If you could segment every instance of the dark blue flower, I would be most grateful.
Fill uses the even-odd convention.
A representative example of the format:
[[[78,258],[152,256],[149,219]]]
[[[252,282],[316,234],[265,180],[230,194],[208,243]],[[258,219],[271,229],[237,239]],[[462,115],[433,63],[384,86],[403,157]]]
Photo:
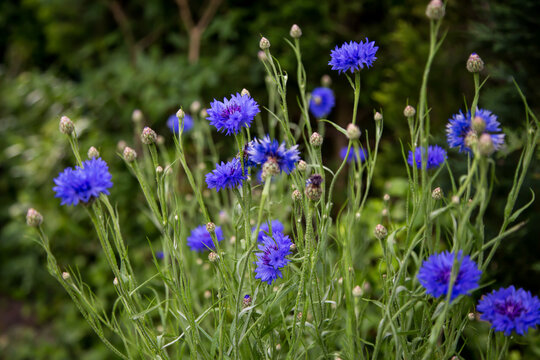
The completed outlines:
[[[190,235],[187,239],[187,244],[191,249],[193,251],[202,251],[214,249],[214,244],[212,240],[211,234],[206,230],[206,225],[201,225],[192,230]],[[222,230],[220,226],[215,227],[215,234],[218,241],[222,241],[224,238]]]
[[[474,130],[473,127],[470,110],[465,116],[460,109],[459,114],[454,114],[447,125],[447,140],[450,147],[458,147],[460,152],[467,152],[471,153],[471,148],[466,143],[467,136],[474,135],[478,138],[484,133],[490,134],[495,150],[498,150],[504,143],[505,134],[500,133],[501,131],[500,124],[497,119],[497,116],[493,114],[488,110],[480,109],[477,108],[475,115],[484,125],[480,127],[480,132]]]
[[[540,324],[540,301],[537,296],[532,296],[530,292],[520,288],[516,290],[514,286],[506,288],[501,288],[498,290],[482,296],[476,308],[480,313],[480,319],[491,323],[493,330],[503,332],[507,337],[513,331],[520,335],[527,333],[529,328],[534,328]]]
[[[323,118],[327,116],[331,111],[335,104],[335,99],[333,91],[329,88],[325,87],[319,87],[312,90],[311,98],[309,104],[309,109],[313,115],[319,118]]]
[[[426,292],[434,297],[438,297],[443,295],[447,295],[452,269],[454,262],[455,253],[445,251],[441,253],[432,255],[428,259],[424,261],[417,276],[420,283],[426,290]],[[474,289],[478,288],[481,272],[474,261],[473,261],[460,250],[457,254],[457,266],[459,266],[456,279],[452,287],[452,292],[450,300],[454,300],[457,296],[470,293]]]
[[[438,167],[445,161],[447,157],[447,153],[444,149],[437,145],[431,146],[428,146],[426,168],[429,169],[433,168]],[[413,158],[413,151],[409,151],[407,162],[411,167],[415,162],[418,169],[422,169],[422,157],[425,151],[424,147],[419,146],[415,150]]]
[[[176,114],[174,114],[169,117],[167,121],[167,125],[172,132],[174,133],[178,133],[179,131],[179,120]],[[194,124],[193,118],[190,115],[186,114],[184,115],[183,124],[183,132],[187,132],[191,130],[193,128]]]
[[[286,256],[290,254],[290,247],[292,244],[289,237],[279,232],[274,232],[272,237],[265,235],[263,237],[263,243],[259,245],[259,249],[263,252],[255,253],[258,259],[255,263],[257,266],[255,270],[256,274],[255,278],[267,283],[270,285],[273,281],[282,276],[280,269],[287,265],[289,261]]]
[[[214,101],[210,104],[211,108],[207,110],[208,115],[207,120],[221,132],[227,133],[225,135],[238,134],[243,126],[249,128],[249,127],[256,114],[260,112],[257,102],[248,95],[240,95],[238,92],[236,95],[232,95],[230,100],[224,98],[222,102],[214,99]]]
[[[159,251],[155,253],[156,258],[159,259],[163,259],[164,257],[164,253],[163,251]]]
[[[366,37],[366,41],[345,43],[340,47],[336,46],[336,48],[331,51],[331,59],[328,64],[332,66],[332,70],[338,70],[340,73],[349,71],[352,73],[364,68],[364,65],[369,68],[376,59],[375,55],[378,49],[374,41],[370,42]]]
[[[357,155],[355,151],[354,147],[351,146],[348,157],[347,158],[347,162],[349,163],[354,160],[356,161],[357,159]],[[358,149],[359,153],[360,161],[364,162],[366,158],[366,151],[360,148]],[[343,146],[340,151],[340,155],[341,159],[345,159],[345,158],[347,154],[347,146]]]
[[[235,158],[231,161],[226,163],[222,162],[221,161],[221,165],[216,164],[216,169],[206,175],[206,183],[210,189],[214,188],[218,191],[224,188],[235,188],[241,185],[242,181],[246,179],[242,172],[242,165],[239,159]]]
[[[75,169],[67,168],[53,181],[56,185],[53,189],[56,193],[55,197],[61,198],[61,205],[76,205],[80,202],[84,203],[88,203],[91,199],[96,198],[102,193],[109,195],[108,189],[112,187],[113,184],[111,180],[112,176],[109,172],[106,162],[99,158],[92,158],[94,159],[84,161],[81,167],[77,166]]]
[[[259,232],[257,238],[258,242],[263,242],[263,238],[265,235],[269,235],[269,225],[266,221],[264,223],[260,225]],[[284,229],[284,225],[278,220],[274,220],[271,222],[272,234],[278,232],[283,233]],[[256,230],[256,226],[252,228],[252,233]]]
[[[271,140],[267,134],[262,140],[258,139],[254,139],[251,143],[247,151],[250,161],[257,164],[262,165],[267,161],[270,160],[276,161],[281,171],[283,171],[288,174],[294,169],[296,162],[300,160],[299,153],[297,144],[286,150],[285,141],[280,145],[277,140]]]

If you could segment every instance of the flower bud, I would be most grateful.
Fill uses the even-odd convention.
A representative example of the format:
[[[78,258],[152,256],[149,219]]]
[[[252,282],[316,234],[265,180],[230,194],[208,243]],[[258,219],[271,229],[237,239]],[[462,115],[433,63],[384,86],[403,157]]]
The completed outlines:
[[[214,223],[213,222],[209,222],[206,224],[206,228],[207,232],[211,234],[215,232],[216,227]]]
[[[118,281],[117,277],[116,276],[113,280],[113,285],[117,286],[119,282]]]
[[[353,140],[357,139],[360,137],[361,133],[360,129],[355,124],[349,123],[346,130],[348,139]]]
[[[380,240],[384,239],[387,235],[387,230],[382,224],[378,224],[375,228],[374,233],[375,237]]]
[[[302,195],[300,191],[298,190],[294,190],[292,193],[291,197],[294,202],[298,202],[301,201],[302,197]]]
[[[157,138],[157,135],[154,130],[153,130],[149,127],[145,127],[142,132],[141,135],[141,140],[143,144],[149,145],[155,143]]]
[[[471,321],[475,320],[476,316],[475,313],[472,312],[467,315],[467,316],[470,321]]]
[[[197,113],[201,108],[201,104],[200,102],[196,100],[191,103],[190,108],[191,113]]]
[[[293,251],[295,251],[297,247],[296,244],[292,243],[290,246],[290,250]]]
[[[454,204],[459,204],[460,202],[460,200],[458,196],[456,195],[455,195],[451,197],[451,202]]]
[[[478,143],[478,149],[480,154],[485,156],[489,156],[490,155],[494,152],[495,148],[493,142],[493,141],[490,135],[486,133],[485,133],[480,136]]]
[[[302,36],[302,32],[300,28],[297,24],[293,24],[290,30],[290,36],[293,38],[299,38]]]
[[[262,49],[260,50],[265,50],[270,48],[270,43],[268,39],[264,37],[262,37],[260,41],[259,46]]]
[[[302,172],[306,171],[307,167],[307,163],[303,160],[300,160],[297,164],[296,166],[298,170]]]
[[[26,219],[27,225],[33,227],[37,227],[41,225],[43,221],[43,217],[39,212],[32,208],[29,208],[27,212]]]
[[[133,162],[137,158],[137,154],[135,150],[131,148],[126,146],[124,149],[123,154],[124,160],[129,163]]]
[[[213,251],[209,253],[208,258],[210,262],[215,262],[219,259],[219,255]]]
[[[383,201],[386,202],[388,202],[390,200],[390,196],[389,194],[385,194],[383,197]]]
[[[317,201],[321,198],[322,194],[322,189],[321,185],[323,181],[322,175],[318,174],[313,174],[307,179],[306,184],[305,193],[308,198],[309,199],[313,201]]]
[[[476,53],[472,53],[469,57],[467,61],[466,66],[467,70],[472,73],[477,73],[481,72],[484,68],[484,63],[482,59]]]
[[[426,16],[431,20],[439,20],[444,17],[445,13],[445,10],[444,5],[441,0],[431,0],[426,9]]]
[[[117,144],[117,151],[119,152],[123,152],[125,148],[127,145],[127,143],[123,140],[119,140]]]
[[[259,51],[258,52],[258,56],[259,60],[264,62],[265,61],[267,60],[267,57],[265,52],[261,50]]]
[[[405,117],[410,118],[414,117],[416,113],[416,110],[411,105],[407,105],[405,108],[403,113]]]
[[[319,147],[322,146],[323,140],[322,136],[319,133],[315,132],[311,135],[310,140],[310,144],[315,147]]]
[[[68,280],[70,278],[70,274],[67,272],[63,272],[62,275],[63,280]]]
[[[250,93],[247,89],[243,88],[241,92],[241,96],[250,96]]]
[[[469,132],[466,136],[464,141],[466,146],[472,149],[474,149],[476,146],[478,142],[478,137],[477,133],[473,131],[469,131]]]
[[[162,174],[164,170],[163,169],[161,166],[157,166],[156,168],[156,172],[158,175]]]
[[[381,114],[378,112],[377,111],[374,115],[374,120],[377,121],[381,121],[383,118],[382,114]]]
[[[262,169],[262,174],[261,176],[263,180],[267,180],[268,179],[272,176],[277,175],[280,173],[280,169],[279,165],[275,159],[271,158],[270,158],[263,164]]]
[[[355,297],[359,297],[363,295],[363,289],[358,285],[354,287],[352,291],[352,295]]]
[[[60,120],[59,127],[60,132],[64,133],[62,134],[70,135],[73,133],[74,129],[74,125],[70,118],[69,118],[66,116],[62,116]]]
[[[282,348],[280,343],[279,343],[275,346],[276,350],[276,351],[280,351],[281,349]]]
[[[179,120],[180,121],[184,119],[185,115],[185,113],[181,107],[176,113],[176,116]]]
[[[137,109],[135,109],[132,114],[132,120],[134,123],[138,123],[142,122],[143,118],[143,114],[141,110]]]
[[[156,139],[156,143],[159,145],[163,145],[165,141],[165,139],[162,135],[158,135]]]
[[[476,115],[472,121],[472,129],[478,134],[480,134],[485,130],[486,124],[485,120],[481,117],[477,116]]]
[[[252,299],[250,295],[245,295],[243,299],[242,304],[243,308],[249,307],[251,305],[252,301]]]
[[[88,151],[87,154],[90,159],[94,158],[98,158],[100,156],[99,152],[95,147],[91,146]]]
[[[332,83],[331,77],[328,75],[326,74],[321,77],[321,82],[322,86],[326,87],[330,87]]]
[[[432,191],[432,198],[435,200],[441,200],[443,197],[443,192],[441,188],[439,186]]]

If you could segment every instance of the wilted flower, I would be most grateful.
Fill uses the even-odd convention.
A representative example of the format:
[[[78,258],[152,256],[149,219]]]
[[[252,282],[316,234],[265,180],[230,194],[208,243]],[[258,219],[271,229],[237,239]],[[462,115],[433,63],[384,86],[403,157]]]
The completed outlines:
[[[310,100],[309,105],[309,110],[315,117],[319,118],[323,118],[327,116],[335,105],[335,98],[334,93],[331,88],[325,87],[317,87],[312,91]]]
[[[239,133],[242,127],[249,128],[251,123],[254,118],[260,111],[257,102],[248,95],[241,95],[237,93],[236,95],[231,95],[231,99],[224,98],[222,102],[214,99],[214,101],[210,104],[211,108],[207,110],[208,115],[207,120],[221,132],[226,133],[226,135],[237,134]]]
[[[212,240],[211,234],[206,230],[206,225],[200,225],[191,231],[190,235],[187,239],[187,245],[194,251],[202,251],[214,249],[214,244]],[[217,241],[222,241],[224,238],[223,233],[221,227],[215,227],[215,234]]]
[[[246,179],[246,177],[242,172],[242,165],[239,159],[235,158],[228,163],[221,162],[221,165],[216,163],[216,169],[206,175],[206,183],[210,189],[214,188],[218,191],[225,188],[233,189],[241,185],[242,181]]]
[[[431,146],[428,146],[426,165],[426,169],[429,169],[439,167],[445,161],[447,157],[447,153],[444,149],[437,145]],[[422,169],[422,157],[425,153],[425,147],[418,147],[415,149],[414,156],[412,151],[409,151],[407,161],[410,166],[412,166],[415,164],[418,169]]]
[[[349,71],[352,73],[361,69],[365,66],[369,68],[377,58],[375,56],[378,48],[373,41],[371,42],[366,38],[365,42],[361,41],[360,43],[352,41],[348,43],[344,43],[341,47],[336,46],[336,48],[331,51],[331,59],[328,64],[332,66],[332,70],[338,70],[340,73]]]

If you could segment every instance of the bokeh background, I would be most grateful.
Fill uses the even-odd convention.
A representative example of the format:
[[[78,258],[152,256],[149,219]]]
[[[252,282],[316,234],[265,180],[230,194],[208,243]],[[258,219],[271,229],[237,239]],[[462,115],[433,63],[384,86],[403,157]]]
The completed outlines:
[[[372,129],[373,109],[384,110],[385,130],[370,209],[379,215],[382,195],[388,192],[397,203],[406,190],[406,175],[398,139],[407,143],[408,129],[402,114],[405,104],[417,102],[421,77],[428,50],[429,24],[425,16],[426,0],[285,0],[157,0],[24,0],[0,2],[0,297],[0,359],[104,359],[113,358],[88,327],[63,290],[46,272],[44,254],[34,240],[35,234],[25,226],[25,212],[31,205],[45,215],[44,225],[60,262],[80,268],[99,296],[112,296],[111,278],[84,210],[62,207],[52,193],[53,178],[72,161],[68,142],[58,131],[59,116],[67,115],[75,121],[83,152],[93,145],[106,155],[115,178],[111,197],[121,210],[123,229],[141,263],[151,266],[146,240],[156,231],[141,214],[138,187],[116,154],[119,140],[137,146],[137,137],[131,117],[134,108],[143,110],[146,124],[165,135],[167,117],[181,106],[187,109],[194,100],[207,107],[210,101],[247,88],[261,104],[266,104],[265,70],[257,58],[260,35],[270,38],[272,52],[292,75],[296,74],[294,54],[284,40],[294,22],[302,28],[302,49],[310,89],[320,85],[321,75],[330,74],[337,101],[331,119],[344,127],[349,122],[353,96],[345,78],[329,70],[329,51],[346,40],[375,40],[380,48],[375,66],[363,74],[359,116],[360,128]],[[507,148],[497,155],[497,184],[487,216],[487,237],[498,229],[505,199],[522,143],[524,109],[511,79],[515,78],[538,115],[540,108],[540,4],[537,0],[449,1],[443,29],[448,31],[444,45],[435,60],[428,88],[434,142],[445,145],[445,124],[451,115],[464,107],[464,97],[472,98],[472,77],[465,71],[465,62],[471,52],[478,52],[485,62],[490,78],[482,92],[480,105],[497,113],[507,136]],[[540,294],[540,202],[520,216],[527,224],[503,243],[484,281],[503,286],[514,284]],[[531,197],[526,189],[540,190],[540,165],[536,154],[518,207]],[[324,152],[327,162],[335,161],[343,139],[330,130],[326,134]],[[295,94],[296,85],[293,75],[289,80],[293,118],[298,119]],[[450,160],[457,171],[463,172],[463,156],[450,151]],[[514,346],[525,359],[534,352]]]

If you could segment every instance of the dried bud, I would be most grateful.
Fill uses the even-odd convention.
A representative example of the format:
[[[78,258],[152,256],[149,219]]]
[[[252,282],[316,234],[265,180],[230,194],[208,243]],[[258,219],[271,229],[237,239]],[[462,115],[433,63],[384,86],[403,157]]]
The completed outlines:
[[[241,96],[250,96],[250,93],[247,89],[243,88],[241,92]]]
[[[251,305],[252,301],[252,299],[250,295],[245,295],[243,299],[242,304],[243,308],[249,307]]]
[[[292,193],[291,197],[294,202],[298,202],[302,200],[302,195],[300,191],[298,190],[294,190]]]
[[[410,118],[414,117],[416,113],[416,111],[413,106],[407,105],[405,108],[403,113],[405,117]]]
[[[363,295],[363,289],[358,285],[354,287],[352,291],[352,295],[355,297],[359,297]]]
[[[307,163],[303,160],[300,160],[297,164],[297,169],[302,172],[306,171],[307,167]]]
[[[472,129],[478,134],[480,134],[485,130],[486,124],[485,120],[481,117],[477,116],[476,115],[472,121]]]
[[[100,156],[99,152],[94,146],[90,147],[87,153],[88,157],[88,158],[92,159],[93,158],[98,158]]]
[[[265,61],[267,60],[267,56],[265,52],[261,50],[261,51],[258,52],[258,56],[259,60],[264,62]]]
[[[213,251],[209,253],[208,258],[210,262],[215,262],[219,259],[219,255]]]
[[[142,132],[141,135],[141,139],[142,143],[148,145],[152,144],[156,142],[157,136],[156,132],[149,127],[145,127]]]
[[[290,30],[290,36],[293,38],[299,38],[302,36],[302,32],[300,28],[297,24],[293,24]]]
[[[62,116],[60,120],[59,127],[60,132],[64,133],[62,134],[70,135],[73,133],[74,129],[74,125],[70,118],[69,118],[66,116]]]
[[[143,121],[143,114],[141,110],[137,109],[135,109],[132,114],[132,121],[135,123],[139,123]]]
[[[426,9],[426,16],[431,20],[439,20],[444,17],[445,13],[445,10],[444,5],[441,0],[431,0]]]
[[[374,115],[374,120],[377,121],[381,121],[383,118],[382,114],[381,114],[378,112],[377,111]]]
[[[67,272],[63,272],[62,275],[63,280],[68,280],[70,278],[70,274]]]
[[[326,87],[330,87],[332,83],[331,77],[328,75],[326,74],[321,77],[321,82],[322,86]]]
[[[200,102],[196,100],[191,103],[190,108],[191,113],[197,113],[201,108],[201,104]]]
[[[480,136],[478,143],[478,150],[481,155],[488,156],[492,154],[494,152],[495,148],[493,142],[493,141],[490,135],[486,133],[485,133]]]
[[[378,224],[375,228],[374,233],[375,237],[380,240],[384,239],[387,235],[387,230],[382,224]]]
[[[259,45],[261,49],[261,50],[265,50],[270,48],[270,43],[268,39],[264,37],[262,37],[260,41]]]
[[[306,184],[305,193],[308,198],[309,199],[313,201],[317,201],[321,198],[322,194],[322,189],[321,185],[323,181],[323,177],[319,174],[315,174],[313,175],[312,175],[307,179]]]
[[[37,227],[41,225],[43,221],[43,217],[39,212],[32,208],[29,208],[27,212],[26,219],[27,225],[33,227]]]
[[[131,148],[126,146],[123,151],[123,156],[125,161],[129,163],[133,162],[137,158],[137,154],[135,150]]]
[[[209,222],[206,224],[206,228],[207,232],[212,233],[214,233],[216,228],[215,224],[213,222]]]
[[[322,146],[323,140],[322,136],[319,133],[315,132],[311,135],[310,140],[310,144],[315,147],[319,147]]]
[[[443,197],[443,192],[441,188],[439,186],[432,191],[432,198],[435,200],[441,200]]]
[[[467,61],[466,66],[467,70],[472,73],[477,73],[481,72],[484,68],[484,63],[482,59],[476,53],[472,53],[469,57]]]
[[[361,133],[360,129],[355,124],[349,123],[346,130],[348,139],[353,140],[357,139],[360,137]]]

